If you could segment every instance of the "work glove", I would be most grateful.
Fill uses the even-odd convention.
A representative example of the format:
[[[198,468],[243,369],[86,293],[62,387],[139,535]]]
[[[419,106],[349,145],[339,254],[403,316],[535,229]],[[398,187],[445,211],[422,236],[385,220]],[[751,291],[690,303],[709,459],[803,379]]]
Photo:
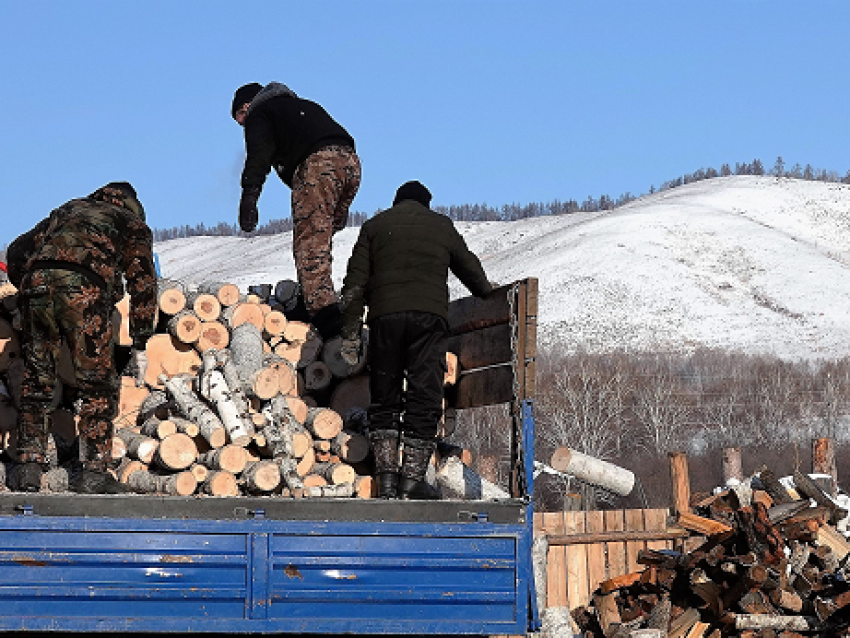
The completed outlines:
[[[261,191],[259,187],[247,187],[243,188],[239,206],[239,223],[241,230],[247,233],[255,230],[257,226],[259,217],[257,204]]]
[[[348,365],[353,366],[357,365],[360,359],[362,343],[360,337],[355,337],[351,338],[343,338],[340,350],[340,356]]]
[[[135,380],[137,387],[142,387],[145,383],[145,378],[148,365],[148,359],[145,350],[134,348],[131,353],[128,369]]]

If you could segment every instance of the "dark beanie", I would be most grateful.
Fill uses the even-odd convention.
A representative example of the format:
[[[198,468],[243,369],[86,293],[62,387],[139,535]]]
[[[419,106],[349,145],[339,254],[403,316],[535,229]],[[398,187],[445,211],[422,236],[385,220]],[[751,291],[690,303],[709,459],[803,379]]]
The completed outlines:
[[[429,208],[432,196],[429,190],[422,184],[418,181],[409,181],[404,184],[397,190],[393,205],[397,204],[404,200],[414,200]]]
[[[263,85],[256,83],[250,83],[241,87],[235,92],[232,105],[231,115],[235,116],[236,112],[246,103],[250,104],[250,103],[263,88]]]

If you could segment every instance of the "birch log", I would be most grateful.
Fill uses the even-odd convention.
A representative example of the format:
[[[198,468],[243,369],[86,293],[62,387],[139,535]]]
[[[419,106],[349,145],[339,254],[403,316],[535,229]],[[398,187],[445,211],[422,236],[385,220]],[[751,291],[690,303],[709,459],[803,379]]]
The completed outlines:
[[[324,478],[331,484],[338,485],[344,483],[353,483],[356,478],[356,473],[350,465],[341,462],[331,463],[333,462],[315,463],[312,469],[312,473],[320,475]]]
[[[227,385],[223,373],[216,369],[204,371],[201,380],[201,394],[216,406],[219,418],[222,422],[232,444],[244,447],[250,442],[253,431],[253,425],[248,416],[247,405],[239,406],[233,399],[233,395]]]
[[[158,306],[160,311],[167,315],[175,315],[185,308],[186,304],[186,293],[185,288],[182,283],[176,281],[164,279],[159,279],[157,283]]]
[[[198,287],[198,292],[208,294],[215,296],[221,305],[225,307],[234,305],[240,301],[241,295],[239,288],[235,284],[216,282],[202,282]]]
[[[304,367],[305,390],[309,393],[319,392],[325,390],[330,386],[333,376],[327,365],[321,361],[315,361]]]
[[[153,461],[157,466],[170,471],[179,471],[184,470],[191,466],[197,458],[198,454],[197,446],[192,438],[182,433],[175,433],[164,438],[158,446],[153,458]]]
[[[221,304],[215,296],[207,293],[194,292],[187,295],[187,306],[191,308],[202,321],[217,321],[221,315]]]
[[[224,470],[212,471],[204,482],[199,488],[200,492],[207,495],[220,497],[227,496],[238,496],[239,492],[237,479],[233,474]]]
[[[265,494],[270,493],[278,487],[281,481],[281,471],[279,465],[271,461],[262,461],[249,464],[245,469],[242,476],[242,481],[245,487],[246,491],[252,494]]]
[[[490,500],[507,499],[510,495],[498,486],[488,481],[464,464],[456,456],[449,456],[443,462],[436,472],[436,481],[442,489],[443,493],[451,498],[457,498],[465,500]]]
[[[116,431],[115,435],[125,442],[128,455],[138,460],[147,465],[151,462],[158,446],[160,442],[150,437],[139,434],[129,429],[125,429]]]
[[[246,466],[247,462],[247,453],[244,448],[234,445],[227,445],[219,449],[213,450],[200,454],[197,459],[198,463],[202,464],[212,470],[224,470],[236,475],[242,472]]]
[[[562,446],[554,452],[550,464],[555,470],[568,474],[588,483],[602,487],[621,496],[626,496],[632,492],[635,480],[634,474],[630,471],[610,463],[589,456]]]
[[[292,490],[304,490],[304,485],[303,480],[298,471],[298,463],[296,459],[288,456],[284,456],[276,459],[281,472],[282,480],[286,487]]]
[[[261,399],[270,399],[278,393],[280,387],[277,373],[272,370],[263,366],[264,351],[262,335],[259,329],[253,323],[243,323],[232,330],[230,349],[232,361],[236,369],[244,391]]]
[[[335,437],[331,441],[330,451],[348,463],[359,463],[363,461],[368,454],[370,448],[367,438],[361,434],[342,431]]]
[[[305,424],[307,428],[315,437],[329,440],[334,438],[342,431],[342,418],[338,413],[328,408],[320,408],[308,408]]]
[[[342,379],[358,375],[364,370],[367,361],[368,331],[364,329],[361,333],[361,352],[356,364],[352,365],[345,361],[341,355],[342,337],[338,336],[331,339],[324,344],[321,354],[321,361],[325,363],[334,377]]]
[[[354,492],[354,488],[353,483],[345,483],[337,485],[318,486],[305,488],[305,496],[312,498],[322,498],[335,497],[340,498],[351,497]]]
[[[177,432],[177,427],[173,420],[167,419],[160,419],[153,415],[143,423],[140,429],[140,433],[148,437],[161,440]]]
[[[222,315],[225,324],[229,326],[232,330],[247,323],[251,324],[259,330],[262,335],[265,323],[265,316],[259,304],[245,302],[241,302],[225,309]]]
[[[202,323],[192,310],[184,309],[169,319],[167,325],[168,333],[183,343],[188,344],[192,344],[199,340],[202,329]]]
[[[198,425],[202,437],[214,448],[220,447],[225,443],[226,431],[221,421],[212,410],[195,395],[190,386],[190,377],[180,376],[169,379],[163,376],[159,379],[166,387],[184,416]]]
[[[163,382],[160,378],[163,374],[167,378],[183,374],[197,374],[201,364],[201,360],[199,355],[192,346],[183,343],[175,339],[170,334],[155,334],[147,342],[145,348],[148,360],[148,366],[145,377],[145,381],[151,388],[162,388]]]
[[[201,328],[199,337],[195,345],[197,351],[202,353],[210,349],[222,350],[228,346],[230,341],[230,334],[226,327],[218,321],[201,322]]]

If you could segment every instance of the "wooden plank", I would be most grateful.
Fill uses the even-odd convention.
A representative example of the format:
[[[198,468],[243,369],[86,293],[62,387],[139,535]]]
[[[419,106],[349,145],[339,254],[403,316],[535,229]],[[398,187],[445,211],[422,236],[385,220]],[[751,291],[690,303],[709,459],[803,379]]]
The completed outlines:
[[[467,373],[461,372],[461,376],[454,388],[448,388],[446,394],[447,402],[450,407],[461,409],[511,402],[513,398],[513,371],[510,365],[497,366]]]
[[[546,607],[567,607],[567,550],[563,547],[550,547],[546,573]],[[564,534],[564,512],[544,512],[543,517],[543,530],[548,534]]]
[[[692,535],[689,531],[680,527],[674,527],[663,530],[628,531],[604,531],[597,533],[573,534],[561,536],[548,536],[549,545],[563,545],[586,544],[618,542],[642,541],[661,542],[663,547],[668,547],[670,542],[678,539],[687,538]]]
[[[510,324],[506,323],[495,326],[491,326],[454,336],[449,339],[448,351],[457,354],[461,370],[468,370],[511,362],[513,358],[511,346],[511,338],[512,332]]]
[[[641,567],[637,560],[638,553],[641,549],[645,549],[646,541],[631,541],[626,543],[626,566],[627,572],[632,572],[639,571]],[[644,519],[642,510],[631,509],[624,512],[626,531],[644,531]]]
[[[628,573],[626,566],[626,547],[625,542],[606,542],[607,566],[606,578],[611,579]],[[625,527],[623,510],[606,510],[604,513],[605,529],[608,532],[624,531]]]
[[[586,546],[579,545],[565,547],[566,561],[567,587],[567,605],[570,610],[589,604],[590,599],[590,593],[589,589]],[[565,533],[583,533],[585,529],[584,511],[564,513],[565,527]]]
[[[649,509],[644,511],[644,517],[645,529],[648,531],[659,531],[666,530],[667,524],[667,510],[661,509]],[[672,540],[647,540],[647,549],[659,550],[672,548]],[[682,530],[685,535],[688,533]]]
[[[605,547],[603,543],[597,542],[587,546],[586,552],[587,556],[589,590],[591,594],[597,589],[600,583],[606,580],[606,568]],[[600,510],[590,511],[585,513],[585,529],[587,533],[603,533],[605,528],[604,521],[604,513]]]
[[[448,310],[448,322],[452,334],[461,334],[469,331],[509,322],[510,316],[510,305],[508,300],[513,284],[508,284],[495,289],[485,299],[469,296],[450,302]]]
[[[669,454],[671,478],[673,490],[673,504],[674,512],[678,513],[690,511],[690,486],[687,457],[684,453],[675,452]]]

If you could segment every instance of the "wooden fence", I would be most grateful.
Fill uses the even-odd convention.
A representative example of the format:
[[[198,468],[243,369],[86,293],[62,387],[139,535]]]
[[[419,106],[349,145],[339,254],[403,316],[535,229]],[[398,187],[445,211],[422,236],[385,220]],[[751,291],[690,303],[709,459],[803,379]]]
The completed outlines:
[[[567,607],[571,610],[589,603],[593,591],[605,580],[640,570],[641,566],[636,562],[640,549],[671,549],[679,532],[667,532],[668,509],[547,512],[534,514],[535,533],[545,533],[549,541],[547,568],[546,607]]]

